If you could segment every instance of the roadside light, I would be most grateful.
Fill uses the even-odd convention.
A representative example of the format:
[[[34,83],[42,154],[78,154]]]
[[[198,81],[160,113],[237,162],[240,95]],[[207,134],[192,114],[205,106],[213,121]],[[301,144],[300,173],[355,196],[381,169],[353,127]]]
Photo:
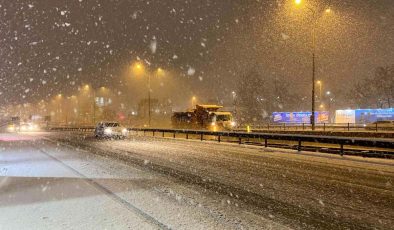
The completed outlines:
[[[330,7],[329,9],[328,7],[325,11],[326,13],[330,13],[331,11]]]
[[[164,70],[162,68],[158,68],[157,71],[157,75],[159,76],[163,76],[164,74]]]
[[[295,0],[295,4],[298,5],[300,5],[302,2],[302,0]]]
[[[192,109],[194,107],[196,103],[196,99],[197,99],[194,95],[192,98],[192,102],[191,100],[192,104]]]
[[[132,67],[132,72],[137,75],[140,75],[144,73],[144,67],[142,63],[138,62],[137,62],[133,64]]]
[[[250,133],[251,131],[251,129],[249,125],[246,127],[247,133]]]

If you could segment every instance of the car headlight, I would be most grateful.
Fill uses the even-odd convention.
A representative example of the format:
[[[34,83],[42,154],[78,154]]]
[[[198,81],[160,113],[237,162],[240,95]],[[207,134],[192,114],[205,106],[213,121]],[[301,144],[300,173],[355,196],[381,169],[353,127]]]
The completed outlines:
[[[112,134],[112,129],[110,128],[105,128],[104,131],[105,134]]]

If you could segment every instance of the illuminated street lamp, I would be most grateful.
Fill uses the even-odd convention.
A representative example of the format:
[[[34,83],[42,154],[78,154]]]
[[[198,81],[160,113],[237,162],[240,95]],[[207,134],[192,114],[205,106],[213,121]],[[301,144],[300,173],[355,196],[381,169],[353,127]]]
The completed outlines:
[[[63,96],[60,92],[59,94],[57,94],[54,101],[55,101],[55,104],[56,102],[58,106],[57,107],[57,113],[56,113],[58,117],[59,121],[59,123],[61,122],[61,118],[60,114],[62,113],[61,105],[62,107],[61,103],[61,100]]]
[[[161,68],[159,67],[158,69],[157,67],[156,74],[158,77],[163,76],[165,75],[165,71]]]
[[[84,90],[89,91],[91,88],[92,93],[93,94],[91,94],[93,98],[92,99],[92,121],[94,125],[96,121],[96,92],[97,90],[101,90],[103,91],[109,89],[103,86],[100,87],[95,89],[96,88],[90,87],[87,83],[84,87]]]
[[[236,116],[237,112],[236,105],[236,99],[237,95],[235,91],[232,91],[232,95],[233,103],[234,116]]]
[[[192,99],[192,109],[193,109],[196,103],[196,99],[197,100],[195,96],[193,96]]]
[[[319,18],[317,14],[316,10],[308,6],[304,6],[312,13],[312,63],[312,108],[310,120],[312,130],[315,130],[315,60],[316,40],[316,28],[317,22]],[[302,0],[295,0],[295,4],[297,5],[301,5],[302,4]],[[331,8],[327,8],[324,12],[329,13],[331,12]]]
[[[321,102],[322,98],[322,81],[319,80],[316,82],[319,86],[319,99]]]
[[[150,128],[151,124],[151,74],[148,73],[147,75],[148,85],[148,125]],[[134,74],[138,76],[138,75],[142,76],[142,75],[146,74],[145,68],[143,64],[138,62],[132,65],[132,69]],[[157,68],[155,72],[154,72],[157,77],[163,76],[165,75],[165,71],[161,68]]]

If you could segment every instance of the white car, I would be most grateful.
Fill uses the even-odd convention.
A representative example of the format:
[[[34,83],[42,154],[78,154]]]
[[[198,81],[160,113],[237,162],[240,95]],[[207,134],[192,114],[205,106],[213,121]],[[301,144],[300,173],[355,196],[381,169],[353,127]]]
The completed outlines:
[[[123,127],[117,122],[100,122],[96,125],[94,133],[96,138],[106,138],[104,137],[111,138],[124,138],[128,136],[128,132],[127,128]]]
[[[28,132],[37,131],[39,130],[38,125],[31,123],[22,123],[19,127],[19,131],[22,132]]]

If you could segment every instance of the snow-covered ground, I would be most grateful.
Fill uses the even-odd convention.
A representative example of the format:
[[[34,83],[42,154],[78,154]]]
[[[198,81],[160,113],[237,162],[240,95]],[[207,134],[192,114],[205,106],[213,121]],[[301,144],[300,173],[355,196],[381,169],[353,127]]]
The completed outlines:
[[[167,229],[240,229],[245,228],[256,229],[260,228],[273,229],[280,229],[287,228],[280,221],[267,217],[263,217],[242,207],[242,202],[233,197],[176,179],[137,165],[129,164],[111,157],[100,156],[85,150],[43,139],[44,134],[0,134],[0,223],[1,229]]]
[[[96,140],[88,134],[86,137],[73,133],[67,134],[63,133],[57,134],[52,133],[48,136],[54,140],[87,149],[98,154],[119,158],[134,165],[175,178],[189,184],[197,185],[228,197],[227,204],[258,215],[295,228],[328,228],[332,229],[343,228],[390,228],[394,223],[394,161],[390,160],[345,156],[306,152],[299,153],[295,151],[223,143],[180,140],[134,136],[127,140]]]

